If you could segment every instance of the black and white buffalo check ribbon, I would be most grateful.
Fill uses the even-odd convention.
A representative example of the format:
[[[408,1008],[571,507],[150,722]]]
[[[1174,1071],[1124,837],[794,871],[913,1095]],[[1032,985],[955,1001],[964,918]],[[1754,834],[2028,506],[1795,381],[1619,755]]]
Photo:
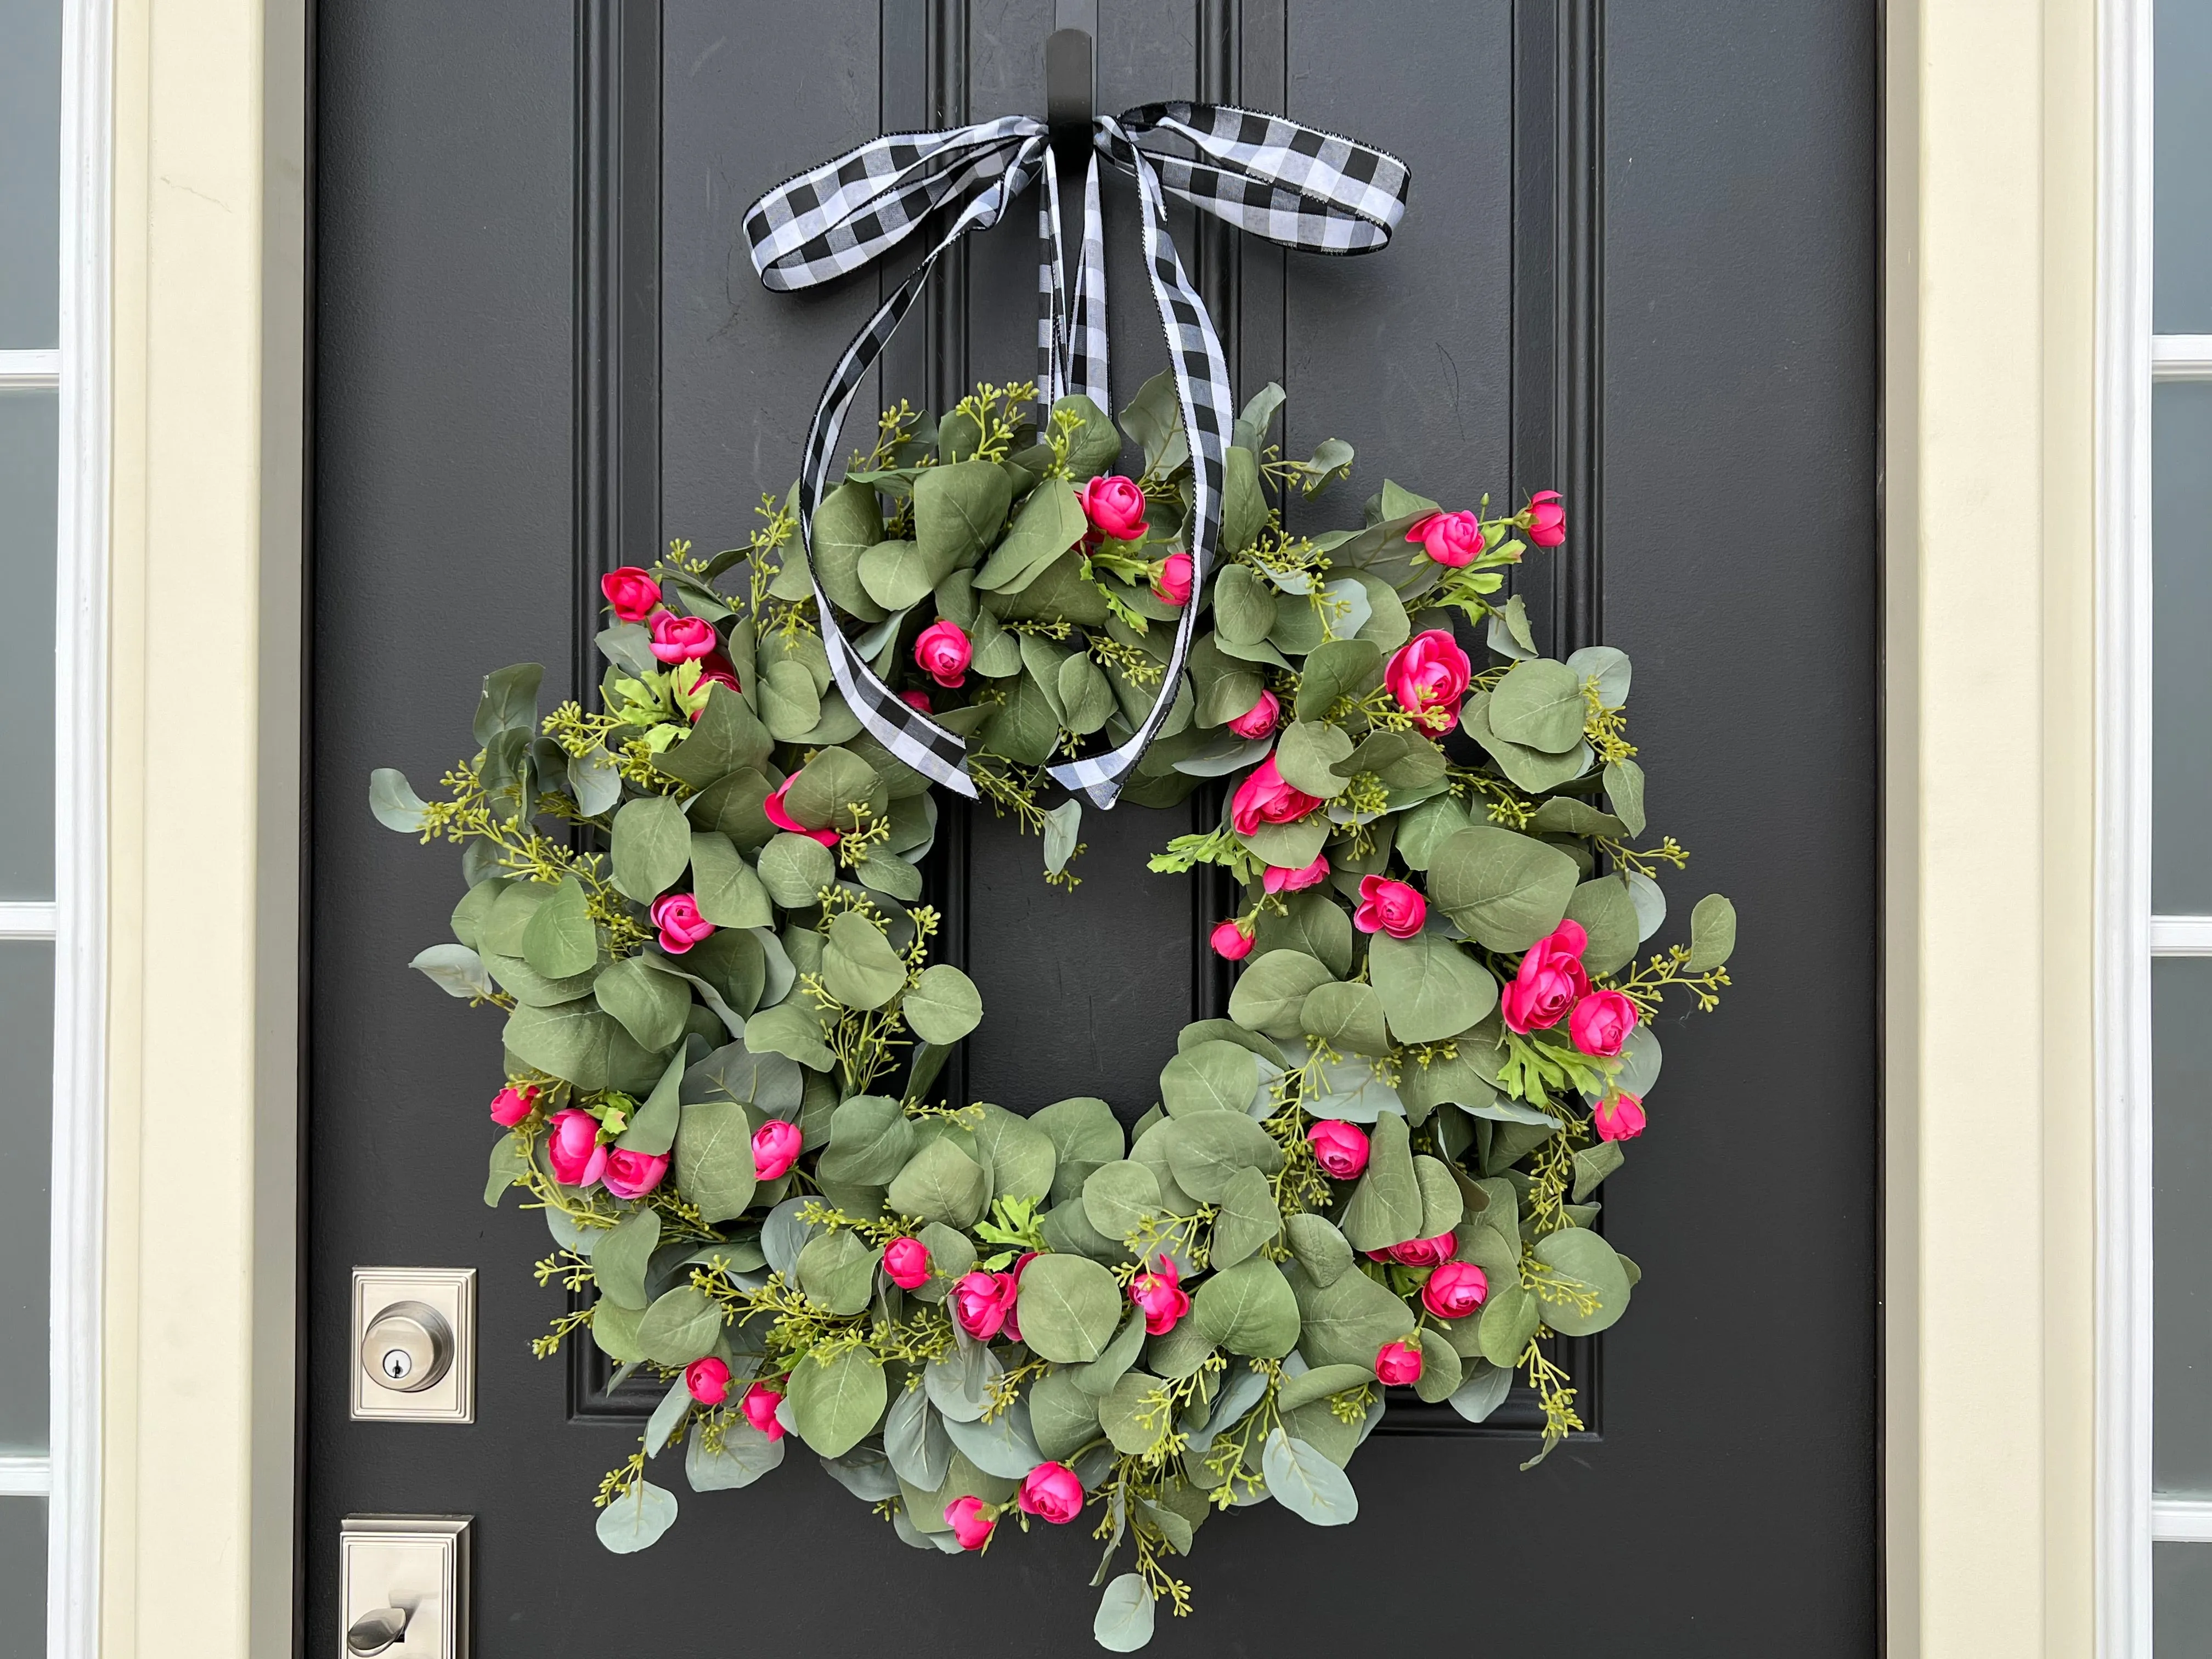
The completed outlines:
[[[1170,196],[1284,246],[1341,255],[1384,246],[1405,210],[1410,174],[1396,157],[1280,118],[1229,106],[1170,101],[1096,119],[1085,189],[1082,258],[1072,301],[1065,281],[1056,175],[1044,122],[1018,115],[948,131],[884,136],[783,184],[753,204],[744,221],[752,260],[766,288],[784,292],[817,286],[865,266],[914,234],[933,211],[952,210],[942,234],[847,348],[826,385],[805,440],[799,489],[801,532],[811,562],[813,510],[835,482],[836,447],[850,404],[945,251],[970,230],[994,226],[1041,173],[1046,184],[1040,214],[1040,398],[1082,393],[1109,410],[1103,240],[1097,196],[1100,158],[1134,179],[1141,204],[1145,262],[1167,343],[1194,467],[1194,498],[1188,538],[1194,599],[1183,609],[1159,693],[1133,736],[1111,750],[1048,768],[1055,780],[1109,808],[1172,708],[1191,643],[1219,528],[1225,454],[1236,410],[1218,335],[1172,243],[1165,211]],[[974,798],[963,740],[891,692],[848,640],[817,580],[814,587],[832,675],[862,726],[902,762],[930,779]],[[1181,141],[1189,155],[1143,147],[1159,140]]]

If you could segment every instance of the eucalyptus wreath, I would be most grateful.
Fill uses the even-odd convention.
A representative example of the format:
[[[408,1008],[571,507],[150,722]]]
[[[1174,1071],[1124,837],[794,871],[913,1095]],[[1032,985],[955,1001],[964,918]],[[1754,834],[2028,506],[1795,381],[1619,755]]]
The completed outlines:
[[[1735,929],[1724,897],[1696,905],[1688,939],[1638,957],[1667,915],[1658,877],[1687,854],[1645,833],[1644,781],[1625,726],[1630,661],[1607,647],[1545,658],[1505,578],[1529,548],[1559,545],[1566,514],[1548,491],[1512,512],[1447,508],[1385,481],[1358,530],[1292,534],[1280,509],[1350,473],[1348,444],[1291,461],[1267,438],[1283,395],[1271,386],[1244,409],[1227,463],[1218,576],[1195,593],[1183,544],[1193,481],[1171,380],[1146,384],[1115,426],[1081,396],[1031,416],[1034,386],[984,386],[938,421],[899,405],[817,513],[810,569],[793,499],[766,498],[747,546],[613,572],[596,708],[568,701],[541,717],[535,664],[489,675],[473,721],[473,750],[426,804],[397,771],[373,775],[371,806],[385,824],[465,849],[453,935],[413,962],[453,995],[506,1013],[486,1203],[518,1187],[553,1237],[536,1278],[571,1295],[535,1351],[548,1357],[580,1333],[619,1369],[667,1382],[638,1447],[599,1487],[597,1535],[618,1553],[651,1545],[679,1507],[647,1467],[677,1449],[694,1492],[746,1486],[779,1465],[793,1435],[910,1546],[955,1553],[988,1548],[1000,1523],[1093,1522],[1103,1546],[1096,1638],[1117,1652],[1148,1641],[1158,1601],[1189,1609],[1175,1563],[1215,1512],[1273,1499],[1315,1525],[1350,1523],[1358,1505],[1345,1468],[1399,1385],[1480,1422],[1525,1378],[1545,1414],[1538,1461],[1581,1424],[1557,1339],[1601,1332],[1626,1312],[1640,1272],[1598,1229],[1598,1191],[1641,1130],[1662,1055],[1652,1023],[1670,993],[1714,1007]],[[817,581],[877,674],[964,738],[980,798],[1042,837],[1046,880],[1073,884],[1080,804],[1043,805],[1046,763],[1097,734],[1124,742],[1164,691],[1167,623],[1200,605],[1205,627],[1126,798],[1156,807],[1231,778],[1218,826],[1168,842],[1153,870],[1226,869],[1243,894],[1211,945],[1241,964],[1226,1017],[1185,1026],[1141,1116],[1087,1097],[1022,1109],[943,1098],[943,1062],[983,1013],[975,983],[930,954],[940,917],[921,899],[939,815],[930,784],[867,734],[836,687],[821,634]],[[1126,436],[1144,455],[1138,477],[1111,474]]]

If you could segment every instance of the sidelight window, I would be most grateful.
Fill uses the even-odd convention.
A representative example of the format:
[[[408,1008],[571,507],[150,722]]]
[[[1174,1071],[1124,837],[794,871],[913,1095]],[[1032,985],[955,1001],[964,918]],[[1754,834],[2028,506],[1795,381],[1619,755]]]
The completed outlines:
[[[102,0],[0,0],[0,593],[8,628],[0,655],[0,1625],[7,1652],[82,1659],[92,1652],[97,1373],[94,1352],[100,1125],[101,629],[105,542],[106,14]]]

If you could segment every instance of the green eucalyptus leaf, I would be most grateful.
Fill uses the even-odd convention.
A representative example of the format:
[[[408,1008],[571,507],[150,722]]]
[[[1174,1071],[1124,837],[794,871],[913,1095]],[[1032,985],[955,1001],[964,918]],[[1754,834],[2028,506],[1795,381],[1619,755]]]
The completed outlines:
[[[599,1511],[594,1531],[602,1546],[612,1553],[627,1554],[641,1551],[658,1540],[676,1521],[678,1504],[673,1494],[649,1481],[641,1478],[629,1491]]]
[[[786,1449],[784,1438],[770,1440],[746,1424],[733,1421],[726,1424],[719,1449],[708,1450],[703,1440],[703,1425],[696,1425],[687,1441],[684,1474],[693,1490],[699,1492],[743,1488],[781,1465]]]
[[[1209,1252],[1210,1264],[1218,1270],[1236,1265],[1280,1236],[1284,1219],[1273,1194],[1272,1186],[1261,1167],[1255,1165],[1238,1169],[1230,1176],[1222,1191]]]
[[[1117,1576],[1107,1584],[1094,1620],[1094,1641],[1106,1651],[1122,1653],[1138,1651],[1147,1645],[1154,1634],[1155,1612],[1152,1592],[1141,1575],[1132,1571]]]
[[[630,800],[615,814],[611,832],[612,880],[618,890],[640,903],[648,904],[679,879],[690,862],[690,827],[681,805],[671,797],[653,796]]]
[[[641,957],[628,957],[610,964],[593,982],[593,995],[602,1011],[618,1021],[641,1048],[657,1054],[674,1044],[684,1034],[690,998],[684,981],[652,969]]]
[[[1175,1119],[1175,1132],[1168,1145],[1168,1158],[1176,1182],[1189,1194],[1206,1203],[1218,1203],[1238,1173],[1255,1170],[1269,1176],[1283,1168],[1281,1146],[1239,1106],[1224,1109],[1195,1112]],[[1252,1064],[1250,1056],[1238,1049],[1249,1079]]]
[[[1354,753],[1352,740],[1340,726],[1302,720],[1285,728],[1277,744],[1276,762],[1282,778],[1294,787],[1321,799],[1332,799],[1349,787],[1351,775],[1335,769]]]
[[[1552,931],[1565,915],[1580,872],[1573,859],[1540,841],[1489,825],[1475,825],[1455,832],[1434,851],[1429,873],[1428,895],[1470,938],[1496,951],[1522,951]]]
[[[608,1086],[610,1045],[617,1027],[589,997],[545,1007],[519,1006],[508,1016],[501,1039],[508,1053],[531,1066],[566,1081],[587,1092]]]
[[[1079,1256],[1046,1253],[1032,1260],[1020,1279],[1018,1313],[1023,1340],[1039,1357],[1060,1364],[1082,1364],[1098,1358],[1113,1340],[1123,1317],[1123,1296],[1112,1273],[1103,1266]]]
[[[808,908],[818,903],[822,890],[836,884],[836,861],[828,848],[809,836],[786,832],[772,836],[761,849],[757,872],[771,901],[785,910]]]
[[[1193,1316],[1209,1341],[1235,1354],[1276,1358],[1287,1355],[1298,1340],[1301,1324],[1299,1306],[1289,1284],[1273,1261],[1252,1258],[1210,1273],[1200,1285],[1194,1299]]]
[[[1579,679],[1564,663],[1540,658],[1518,662],[1495,687],[1488,706],[1490,729],[1501,738],[1551,755],[1571,751],[1582,739],[1587,708]]]
[[[1607,762],[1603,775],[1606,793],[1614,816],[1620,819],[1631,836],[1642,835],[1646,827],[1644,775],[1639,765],[1632,759]]]
[[[1390,1048],[1383,1005],[1375,988],[1365,983],[1328,983],[1311,991],[1302,1006],[1299,1021],[1305,1034],[1316,1038],[1340,1054],[1364,1054],[1379,1058],[1389,1054]]]
[[[942,1047],[958,1042],[977,1027],[982,1017],[981,999],[972,981],[959,968],[939,963],[925,969],[900,1005],[908,1024],[925,1042]]]
[[[837,1457],[850,1450],[871,1432],[884,1413],[888,1389],[883,1368],[866,1349],[847,1348],[825,1362],[811,1355],[798,1361],[789,1376],[787,1391],[794,1426],[800,1437],[822,1457]]]
[[[851,1232],[842,1229],[811,1238],[800,1251],[795,1268],[799,1286],[804,1295],[832,1316],[851,1316],[863,1311],[870,1303],[879,1254]]]
[[[914,1126],[896,1100],[880,1096],[861,1095],[849,1097],[838,1105],[831,1117],[828,1147],[822,1156],[818,1171],[823,1179],[854,1184],[887,1185],[905,1165],[916,1146]]]
[[[591,1257],[600,1295],[620,1306],[641,1312],[652,1304],[645,1285],[650,1259],[661,1237],[661,1220],[659,1212],[649,1206],[641,1206],[595,1240]]]
[[[1308,1275],[1291,1280],[1304,1316],[1298,1350],[1316,1366],[1340,1364],[1364,1366],[1371,1371],[1377,1352],[1387,1343],[1405,1339],[1414,1328],[1415,1316],[1402,1299],[1363,1272],[1350,1268],[1326,1285],[1315,1285]]]
[[[995,462],[963,459],[926,470],[915,481],[912,492],[916,539],[923,556],[948,568],[971,559],[993,542],[1004,522],[1012,494],[1012,480]]]
[[[1692,911],[1690,955],[1685,967],[1692,973],[1704,974],[1724,965],[1734,951],[1736,934],[1736,918],[1732,902],[1723,896],[1714,893],[1701,899]]]
[[[1542,1313],[1543,1322],[1565,1336],[1594,1335],[1615,1323],[1628,1306],[1632,1289],[1621,1259],[1601,1236],[1583,1227],[1565,1227],[1540,1237],[1533,1249],[1537,1259],[1551,1268]]]
[[[369,799],[372,813],[384,827],[401,833],[419,834],[427,805],[415,792],[404,773],[393,769],[380,768],[371,772]]]
[[[971,1226],[981,1214],[988,1199],[988,1180],[983,1170],[949,1139],[939,1139],[924,1146],[890,1183],[887,1200],[893,1211],[963,1229]]]
[[[1436,1042],[1457,1036],[1486,1018],[1498,1005],[1498,984],[1487,969],[1455,943],[1436,933],[1422,933],[1403,941],[1379,933],[1370,941],[1370,974],[1394,1039],[1406,1044]]]
[[[1131,1160],[1118,1160],[1100,1165],[1084,1181],[1081,1202],[1085,1217],[1097,1233],[1109,1239],[1122,1240],[1136,1233],[1147,1220],[1166,1213],[1157,1176],[1145,1164]]]
[[[1343,1232],[1352,1247],[1364,1251],[1381,1250],[1419,1237],[1423,1218],[1422,1195],[1415,1172],[1406,1120],[1395,1114],[1384,1113],[1370,1133],[1369,1164],[1354,1188],[1342,1218]]]
[[[1579,884],[1570,898],[1565,915],[1583,926],[1588,939],[1582,959],[1590,975],[1611,974],[1633,961],[1640,939],[1639,925],[1632,892],[1622,873],[1615,872]]]
[[[1027,497],[1010,529],[976,574],[974,585],[983,591],[1018,592],[1026,587],[1045,569],[1082,538],[1090,526],[1074,491],[1062,481],[1042,483]]]
[[[1218,1040],[1199,1043],[1170,1059],[1160,1076],[1161,1100],[1170,1115],[1225,1111],[1242,1115],[1247,1111],[1255,1093],[1255,1074],[1251,1052],[1235,1043]]]
[[[830,925],[823,961],[824,986],[831,996],[850,1009],[875,1009],[884,1006],[905,987],[907,968],[904,959],[893,949],[879,925],[856,912],[848,910],[836,915]]]
[[[1371,641],[1352,639],[1324,641],[1312,647],[1302,668],[1295,706],[1296,717],[1302,721],[1320,721],[1340,698],[1362,694],[1379,679],[1382,660],[1382,649]]]
[[[723,1319],[720,1309],[705,1293],[687,1284],[668,1291],[653,1303],[640,1322],[636,1337],[645,1358],[665,1366],[681,1367],[711,1352],[722,1331]]]
[[[1315,1286],[1330,1286],[1353,1266],[1352,1247],[1336,1226],[1320,1215],[1304,1212],[1290,1214],[1285,1224],[1286,1237],[1295,1256]]]
[[[1285,900],[1285,912],[1264,911],[1260,918],[1255,939],[1255,950],[1262,956],[1279,950],[1297,951],[1322,963],[1332,975],[1341,977],[1352,973],[1354,954],[1354,937],[1349,911],[1329,890],[1316,889],[1280,896]]]
[[[1332,981],[1334,976],[1322,963],[1299,951],[1275,950],[1250,960],[1233,987],[1229,1016],[1241,1026],[1272,1037],[1290,1038],[1301,1035],[1299,1018],[1306,998],[1316,988]]]
[[[1280,1426],[1272,1430],[1263,1447],[1261,1462],[1270,1495],[1293,1514],[1316,1526],[1346,1525],[1358,1517],[1358,1497],[1341,1468],[1304,1440],[1287,1436]]]
[[[711,1224],[741,1215],[752,1200],[757,1183],[750,1138],[755,1127],[744,1107],[732,1101],[712,1100],[683,1104],[675,1143],[675,1170],[678,1188]]]

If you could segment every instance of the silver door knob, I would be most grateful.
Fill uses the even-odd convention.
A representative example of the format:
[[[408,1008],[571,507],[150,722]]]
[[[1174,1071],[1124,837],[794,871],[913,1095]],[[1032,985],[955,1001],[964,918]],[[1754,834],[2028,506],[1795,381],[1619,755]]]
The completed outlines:
[[[371,1611],[355,1621],[346,1633],[348,1653],[367,1657],[383,1653],[403,1637],[410,1617],[408,1611],[391,1607]]]
[[[388,1304],[372,1320],[363,1335],[359,1358],[365,1371],[385,1389],[410,1394],[431,1387],[443,1377],[453,1363],[454,1346],[452,1328],[441,1314],[424,1303],[410,1300]]]

